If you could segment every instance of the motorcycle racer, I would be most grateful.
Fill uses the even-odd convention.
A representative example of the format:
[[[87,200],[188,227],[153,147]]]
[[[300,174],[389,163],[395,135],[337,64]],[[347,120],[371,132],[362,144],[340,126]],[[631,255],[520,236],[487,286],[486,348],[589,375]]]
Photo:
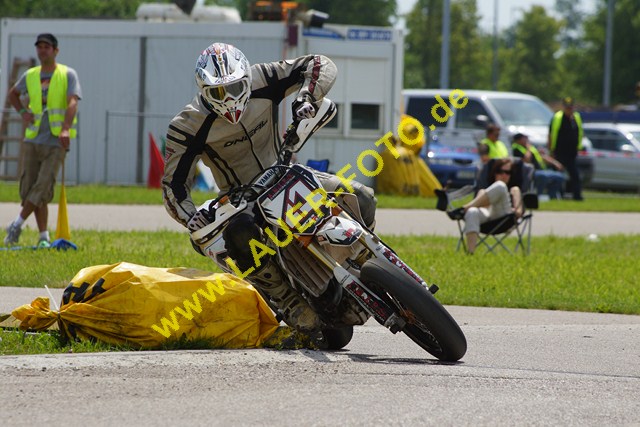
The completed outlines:
[[[336,65],[327,57],[320,55],[308,55],[288,60],[250,65],[244,54],[234,46],[223,43],[214,43],[201,53],[196,62],[195,77],[199,92],[172,120],[168,129],[165,156],[165,170],[162,182],[165,207],[172,217],[193,232],[210,223],[208,213],[197,211],[190,194],[194,180],[196,164],[200,158],[211,170],[217,185],[223,192],[248,182],[258,173],[276,162],[279,147],[278,106],[288,95],[298,92],[291,108],[295,118],[313,117],[318,104],[333,86],[337,73]],[[267,294],[283,313],[285,321],[290,325],[304,332],[318,329],[321,321],[302,296],[283,282],[281,269],[271,260],[260,264],[247,278],[252,284]],[[263,241],[262,230],[255,222],[251,211],[235,216],[224,231],[225,249],[243,272],[254,265],[254,259],[248,243],[252,239]],[[349,183],[357,197],[365,224],[370,227],[374,225],[376,200],[372,189],[353,181]],[[327,191],[348,190],[337,176],[318,172],[317,176]]]

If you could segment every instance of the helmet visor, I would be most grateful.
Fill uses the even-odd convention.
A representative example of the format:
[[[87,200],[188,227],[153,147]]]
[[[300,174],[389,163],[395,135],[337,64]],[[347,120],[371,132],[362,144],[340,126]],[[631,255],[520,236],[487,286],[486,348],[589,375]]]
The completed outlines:
[[[210,86],[205,88],[205,95],[209,98],[213,100],[223,101],[230,97],[234,99],[237,99],[248,91],[248,83],[247,79],[241,79],[225,86]]]

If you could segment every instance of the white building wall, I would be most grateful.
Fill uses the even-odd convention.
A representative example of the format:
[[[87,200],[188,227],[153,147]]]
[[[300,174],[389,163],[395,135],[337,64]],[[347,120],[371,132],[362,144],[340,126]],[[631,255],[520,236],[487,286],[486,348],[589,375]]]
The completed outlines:
[[[303,162],[310,158],[330,158],[333,171],[355,161],[362,150],[369,148],[398,121],[401,85],[402,37],[398,30],[384,29],[392,35],[388,41],[338,39],[305,35],[299,29],[297,46],[289,46],[286,39],[287,31],[285,24],[256,22],[236,24],[186,23],[152,23],[132,21],[32,20],[3,19],[1,23],[0,70],[10,70],[13,58],[35,56],[34,39],[39,32],[51,32],[58,38],[60,46],[58,61],[77,69],[84,95],[79,108],[79,138],[66,159],[66,180],[73,183],[141,184],[145,182],[149,159],[149,132],[153,134],[160,145],[169,121],[196,93],[193,75],[195,61],[200,51],[214,41],[224,41],[238,46],[253,63],[271,61],[308,53],[320,53],[331,57],[338,65],[339,75],[330,97],[340,105],[338,129],[324,129],[299,154],[298,159]],[[380,126],[374,130],[355,130],[350,128],[352,103],[380,104]],[[0,95],[6,97],[8,76],[4,72],[0,82]],[[283,127],[290,116],[287,104],[281,108]],[[336,31],[346,35],[346,27],[335,26]],[[363,179],[366,183],[373,184],[372,179]]]

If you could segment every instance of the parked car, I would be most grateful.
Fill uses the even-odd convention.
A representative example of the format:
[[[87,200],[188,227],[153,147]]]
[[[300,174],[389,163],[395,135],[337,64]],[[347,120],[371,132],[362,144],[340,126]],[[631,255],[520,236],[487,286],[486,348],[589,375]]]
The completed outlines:
[[[466,185],[470,185],[474,184],[480,162],[480,158],[475,147],[465,147],[444,145],[439,142],[437,137],[432,137],[429,143],[425,145],[421,151],[421,157],[423,157],[429,168],[443,186],[448,186],[451,188],[458,188]]]
[[[633,190],[640,191],[640,124],[608,123],[584,123],[584,134],[591,142],[591,148],[594,159],[594,171],[593,176],[588,186],[592,188],[619,190]]]
[[[462,90],[469,101],[463,108],[456,109],[449,98],[452,91],[448,89],[405,89],[403,93],[404,112],[420,121],[427,131],[432,127],[431,135],[435,135],[442,145],[457,147],[476,148],[477,144],[485,135],[486,124],[493,122],[502,128],[500,138],[510,150],[511,139],[517,133],[527,134],[530,140],[541,151],[546,151],[549,124],[554,112],[537,97],[521,93],[474,90]],[[582,144],[587,148],[580,153],[577,161],[583,184],[589,183],[593,169],[593,159],[588,150],[589,143],[585,137]],[[449,106],[454,115],[443,121],[435,120],[433,116],[434,108],[442,114],[442,109],[436,96],[441,97]]]

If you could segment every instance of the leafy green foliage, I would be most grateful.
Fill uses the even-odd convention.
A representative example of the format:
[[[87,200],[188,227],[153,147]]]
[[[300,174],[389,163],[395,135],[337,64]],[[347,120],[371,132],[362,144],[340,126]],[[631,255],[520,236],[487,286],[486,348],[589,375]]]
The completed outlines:
[[[396,6],[396,0],[351,0],[347,1],[341,0],[300,0],[300,3],[304,3],[308,9],[315,9],[329,14],[330,18],[328,22],[335,24],[363,25],[372,26],[389,26],[391,18],[395,16]]]
[[[442,25],[441,21],[442,13],[442,1],[436,0],[417,0],[416,4],[406,18],[406,26],[410,30],[405,39],[406,50],[405,59],[405,87],[409,88],[434,87],[439,87],[440,53],[442,41]]]
[[[559,48],[559,44],[556,40],[558,36],[560,25],[554,18],[548,15],[542,6],[535,6],[525,13],[523,18],[515,28],[513,48],[502,50],[503,57],[502,66],[504,71],[501,75],[499,89],[535,94],[543,99],[550,100],[560,98],[559,92],[561,76],[558,75],[558,65],[554,56]]]
[[[4,0],[0,0],[0,7],[3,17],[10,17],[58,19],[89,18],[112,19],[131,19],[135,18],[135,13],[139,5],[145,1],[141,0],[111,0],[107,1],[99,0],[32,0],[26,1]],[[157,0],[157,2],[163,3],[171,3],[167,0]]]
[[[450,45],[449,49],[450,65],[449,86],[453,88],[478,89],[486,89],[490,88],[491,70],[491,52],[490,39],[480,31],[478,24],[480,17],[475,0],[453,0],[451,4],[450,19]],[[443,5],[441,0],[419,0],[406,18],[409,33],[406,37],[405,70],[405,87],[410,88],[440,87],[440,70],[441,58]]]
[[[615,4],[613,38],[611,97],[612,103],[636,103],[640,101],[634,94],[634,84],[640,80],[640,63],[636,60],[640,55],[640,46],[637,35],[640,34],[640,3],[635,0],[616,0]],[[585,48],[582,61],[577,61],[575,69],[571,70],[577,75],[578,83],[583,90],[586,97],[585,101],[595,102],[600,101],[603,88],[605,36],[606,32],[607,10],[606,0],[599,0],[596,14],[586,18],[584,24],[584,38]]]
[[[585,14],[580,9],[580,3],[573,0],[556,0],[555,9],[560,15],[562,18],[562,23],[560,33],[560,42],[563,49],[566,49],[581,42],[580,37],[580,32],[583,22]]]
[[[486,38],[483,37],[477,24],[480,18],[476,4],[476,0],[460,0],[452,2],[451,9],[450,62],[450,88],[467,88],[472,89],[489,88],[491,79],[491,64],[489,51],[483,49]]]
[[[556,10],[562,19],[558,20],[541,6],[533,6],[500,34],[499,65],[499,90],[527,92],[537,96],[546,101],[555,101],[570,94],[582,104],[596,104],[602,101],[607,0],[598,0],[595,14],[587,16],[579,10],[579,3],[571,0],[556,0]],[[451,0],[450,87],[487,89],[491,87],[490,80],[493,36],[478,29],[477,0]],[[441,34],[442,0],[417,0],[405,23],[409,32],[405,39],[406,44],[404,86],[408,88],[428,88],[439,87]],[[640,49],[636,35],[640,33],[640,3],[635,0],[615,0],[612,72],[611,103],[636,103],[640,101],[633,92],[635,83],[640,80],[640,62],[633,60],[640,56]]]

